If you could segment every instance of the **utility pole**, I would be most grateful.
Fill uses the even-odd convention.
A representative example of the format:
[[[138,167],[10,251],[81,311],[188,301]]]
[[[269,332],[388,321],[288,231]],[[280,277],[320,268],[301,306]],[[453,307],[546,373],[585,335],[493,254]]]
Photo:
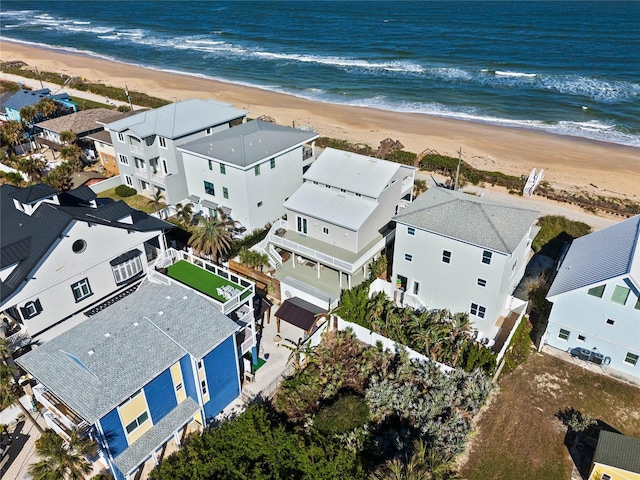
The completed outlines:
[[[130,95],[128,88],[128,87],[125,83],[125,92],[127,96],[130,107],[130,110],[133,111],[133,107]]]
[[[37,68],[38,67],[34,67],[36,73],[39,81],[40,81],[41,87],[43,89],[44,89],[43,82],[42,82],[40,74]]]
[[[459,151],[458,150],[459,155],[459,159],[456,172],[454,187],[454,191],[457,191],[458,189],[458,184],[461,161],[462,147],[462,145],[461,144]]]

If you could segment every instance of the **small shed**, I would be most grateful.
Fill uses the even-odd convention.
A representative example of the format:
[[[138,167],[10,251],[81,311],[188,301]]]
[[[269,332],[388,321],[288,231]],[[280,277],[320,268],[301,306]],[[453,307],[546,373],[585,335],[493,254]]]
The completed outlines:
[[[280,332],[280,321],[282,320],[304,331],[306,337],[310,336],[316,328],[318,320],[328,311],[298,297],[294,297],[284,301],[280,307],[275,313],[277,332]]]

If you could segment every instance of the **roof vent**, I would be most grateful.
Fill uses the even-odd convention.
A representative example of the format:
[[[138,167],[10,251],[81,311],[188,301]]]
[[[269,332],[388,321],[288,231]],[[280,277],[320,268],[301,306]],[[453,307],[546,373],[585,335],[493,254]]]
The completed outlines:
[[[136,327],[140,324],[138,322],[134,322],[133,325],[135,327]]]
[[[108,338],[109,337],[112,335],[108,332],[107,332],[103,335]]]
[[[166,297],[167,300],[170,300],[171,298],[170,294],[169,296],[168,294]]]
[[[93,350],[89,350],[88,353],[88,355],[92,355],[96,352]]]
[[[184,296],[183,297],[184,300],[188,299],[188,296],[186,295]]]
[[[163,315],[164,313],[162,310],[158,312],[158,315]]]

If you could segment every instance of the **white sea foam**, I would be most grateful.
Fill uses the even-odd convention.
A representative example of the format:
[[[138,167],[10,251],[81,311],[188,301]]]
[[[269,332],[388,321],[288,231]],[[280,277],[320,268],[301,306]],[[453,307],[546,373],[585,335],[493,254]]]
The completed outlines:
[[[496,70],[494,74],[498,76],[513,77],[522,77],[529,78],[536,77],[537,74],[533,73],[514,72],[512,71],[502,71]]]

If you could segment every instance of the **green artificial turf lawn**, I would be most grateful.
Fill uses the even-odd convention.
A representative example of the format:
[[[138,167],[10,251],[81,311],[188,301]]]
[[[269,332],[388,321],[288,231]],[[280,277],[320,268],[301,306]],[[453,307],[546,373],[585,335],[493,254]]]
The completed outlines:
[[[208,271],[183,260],[181,260],[167,268],[167,275],[223,303],[228,301],[217,293],[217,288],[229,285],[242,290],[242,287],[230,281],[216,275]]]

